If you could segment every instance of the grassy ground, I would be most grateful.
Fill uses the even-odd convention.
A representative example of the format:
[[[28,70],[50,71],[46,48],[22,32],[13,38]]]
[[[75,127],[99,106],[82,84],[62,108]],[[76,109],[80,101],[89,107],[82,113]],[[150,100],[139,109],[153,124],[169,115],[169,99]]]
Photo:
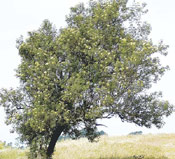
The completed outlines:
[[[15,148],[11,149],[13,148],[7,148],[9,149],[4,149],[0,150],[0,159],[27,159],[25,151],[23,150],[13,149]]]
[[[10,148],[8,145],[8,147],[3,144],[5,143],[0,142],[0,159],[27,159],[26,154],[24,150],[14,149],[16,148]]]
[[[158,135],[150,135],[122,136],[110,137],[104,136],[100,138],[99,142],[95,143],[90,143],[85,139],[81,139],[76,141],[68,140],[59,142],[56,146],[56,150],[54,154],[54,159],[175,159],[175,134],[162,134]],[[24,150],[10,149],[0,149],[0,159],[26,159],[25,152]]]
[[[70,159],[68,158],[75,159],[138,159],[136,158],[141,159],[141,158],[148,159],[175,159],[175,134],[163,134],[159,135],[141,135],[131,136],[109,137],[105,136],[100,139],[99,142],[95,143],[90,143],[85,139],[81,139],[78,141],[67,141],[61,142],[57,144],[56,151],[54,157],[54,159]]]

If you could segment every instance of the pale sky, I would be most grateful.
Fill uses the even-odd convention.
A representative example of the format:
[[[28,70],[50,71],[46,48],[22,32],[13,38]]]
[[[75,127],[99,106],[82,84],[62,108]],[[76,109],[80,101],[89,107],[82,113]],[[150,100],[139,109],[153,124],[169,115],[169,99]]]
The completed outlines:
[[[80,2],[87,2],[87,0],[66,0],[62,1],[56,0],[0,0],[0,78],[0,88],[5,88],[14,87],[18,86],[19,82],[14,75],[15,75],[15,70],[20,62],[18,51],[15,46],[16,46],[16,39],[21,35],[26,36],[27,31],[37,30],[44,19],[49,19],[52,23],[56,25],[57,29],[65,26],[65,15],[68,15],[70,7]],[[175,11],[174,7],[175,5],[175,1],[171,0],[139,0],[142,2],[146,2],[149,13],[143,18],[151,24],[152,30],[151,37],[155,43],[162,39],[164,40],[164,42],[170,46],[168,50],[169,53],[168,56],[161,59],[163,64],[170,66],[170,71],[167,72],[163,77],[152,89],[158,91],[163,91],[163,99],[168,100],[173,104],[175,104],[175,97],[174,93],[175,87],[174,80],[175,82],[175,61],[174,63],[175,55]],[[110,135],[125,135],[133,131],[140,130],[144,133],[175,133],[174,123],[175,119],[175,114],[166,119],[165,120],[166,124],[162,129],[158,129],[154,128],[148,129],[139,127],[134,124],[123,123],[118,119],[103,120],[102,123],[106,124],[107,128],[99,128],[106,132]],[[9,133],[9,128],[4,123],[5,115],[2,108],[0,108],[0,141],[14,142],[16,135]]]

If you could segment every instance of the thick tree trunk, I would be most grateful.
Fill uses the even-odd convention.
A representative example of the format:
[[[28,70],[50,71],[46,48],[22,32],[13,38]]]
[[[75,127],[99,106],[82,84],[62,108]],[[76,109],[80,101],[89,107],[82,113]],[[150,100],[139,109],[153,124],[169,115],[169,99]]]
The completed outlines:
[[[51,159],[52,158],[52,154],[53,154],[56,143],[58,139],[62,132],[63,132],[64,128],[63,126],[60,126],[56,127],[56,128],[53,133],[51,139],[51,140],[48,147],[47,152],[47,159]]]

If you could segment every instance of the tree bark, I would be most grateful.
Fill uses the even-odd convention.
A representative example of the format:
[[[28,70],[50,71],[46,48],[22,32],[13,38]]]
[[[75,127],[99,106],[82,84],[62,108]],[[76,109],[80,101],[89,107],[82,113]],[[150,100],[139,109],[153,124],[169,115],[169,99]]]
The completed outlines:
[[[54,151],[55,146],[58,139],[62,132],[63,132],[64,128],[63,126],[57,126],[52,135],[51,140],[48,147],[47,152],[47,159],[52,159],[52,155]]]

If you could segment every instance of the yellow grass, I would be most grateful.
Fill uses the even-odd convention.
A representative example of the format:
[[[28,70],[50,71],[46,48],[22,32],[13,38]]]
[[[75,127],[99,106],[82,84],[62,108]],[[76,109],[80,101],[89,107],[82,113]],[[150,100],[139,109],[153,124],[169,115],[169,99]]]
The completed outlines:
[[[0,159],[27,159],[26,152],[24,150],[20,150],[12,148],[7,148],[5,149],[1,149],[0,152]]]
[[[4,148],[4,145],[1,141],[0,144],[0,150]]]
[[[55,159],[175,159],[175,134],[164,134],[154,135],[148,134],[150,135],[142,135],[130,136],[132,135],[126,136],[120,136],[112,137],[104,136],[99,139],[99,142],[93,143],[89,143],[86,139],[82,139],[74,141],[73,140],[69,140],[58,142],[56,146],[56,150],[53,157]],[[5,150],[1,149],[0,152],[0,159],[26,159],[25,152],[24,150],[10,149]]]
[[[175,159],[175,134],[163,134],[159,135],[150,135],[122,136],[110,137],[104,136],[100,138],[99,142],[95,143],[90,143],[85,139],[81,139],[77,141],[68,140],[63,142],[58,143],[56,147],[56,151],[54,155],[54,159],[135,159],[139,158],[150,159]]]

